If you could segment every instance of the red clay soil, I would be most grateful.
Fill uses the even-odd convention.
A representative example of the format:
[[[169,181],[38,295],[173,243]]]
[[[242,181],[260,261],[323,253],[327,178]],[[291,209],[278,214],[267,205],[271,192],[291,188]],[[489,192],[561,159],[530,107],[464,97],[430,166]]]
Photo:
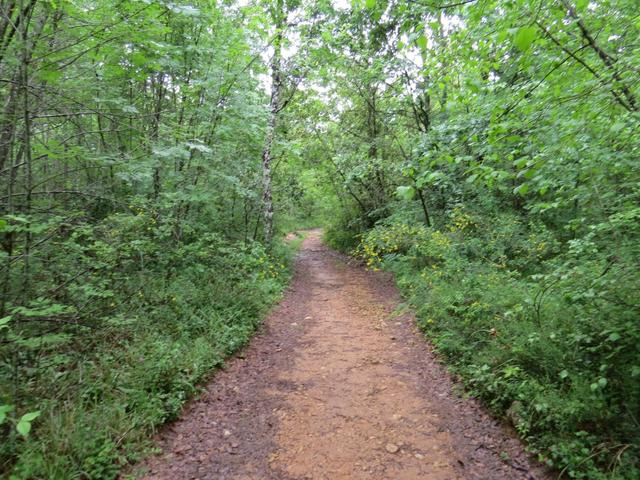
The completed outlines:
[[[472,399],[461,398],[454,392],[459,390],[415,327],[414,318],[408,313],[398,314],[399,297],[389,276],[366,271],[322,245],[320,231],[312,231],[303,243],[296,264],[293,282],[280,306],[274,310],[250,345],[217,374],[202,396],[186,408],[181,419],[166,427],[157,440],[163,452],[140,465],[137,470],[145,479],[286,480],[350,480],[541,479],[547,476],[523,451],[522,445],[496,422]]]

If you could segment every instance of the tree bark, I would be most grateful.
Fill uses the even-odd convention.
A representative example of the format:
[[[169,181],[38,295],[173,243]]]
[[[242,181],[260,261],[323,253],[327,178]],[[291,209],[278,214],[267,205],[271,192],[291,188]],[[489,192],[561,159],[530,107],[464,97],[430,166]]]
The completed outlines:
[[[421,188],[418,188],[416,185],[416,190],[420,199],[425,219],[425,224],[426,222],[427,227],[431,227],[432,225],[425,198]]]

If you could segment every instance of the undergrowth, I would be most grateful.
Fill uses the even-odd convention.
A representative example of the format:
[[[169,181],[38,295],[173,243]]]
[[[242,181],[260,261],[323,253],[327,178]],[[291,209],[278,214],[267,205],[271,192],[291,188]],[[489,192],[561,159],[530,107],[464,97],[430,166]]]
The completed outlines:
[[[461,208],[453,209],[438,230],[396,215],[361,235],[354,251],[372,269],[384,268],[393,271],[404,295],[417,312],[419,325],[455,373],[462,378],[470,393],[483,401],[495,414],[509,421],[541,461],[555,469],[562,478],[591,479],[634,479],[640,477],[638,413],[640,409],[640,334],[637,328],[638,313],[636,308],[638,250],[632,241],[635,227],[620,228],[621,219],[608,219],[581,238],[562,241],[541,224],[527,223],[518,215],[503,213],[490,218],[477,216]],[[618,229],[618,250],[615,258],[607,254],[611,229]],[[348,232],[330,233],[327,238],[335,245],[349,236]]]
[[[122,467],[146,454],[151,447],[149,437],[156,427],[176,417],[187,400],[198,392],[198,386],[230,354],[246,342],[269,307],[276,302],[288,280],[291,252],[299,245],[277,246],[269,253],[260,243],[230,241],[216,233],[186,230],[176,241],[171,218],[163,221],[151,212],[140,209],[135,215],[113,214],[96,226],[78,224],[59,247],[52,248],[48,259],[52,264],[75,266],[73,270],[58,272],[58,283],[70,286],[57,291],[57,303],[40,299],[13,311],[1,332],[0,362],[14,367],[1,369],[0,395],[6,416],[0,428],[4,439],[0,448],[0,476],[12,479],[115,479]],[[19,426],[25,414],[30,415],[29,432]],[[78,271],[85,272],[80,283],[71,282]],[[42,326],[55,321],[55,333]],[[91,305],[84,310],[77,305]],[[42,276],[38,281],[51,281]]]

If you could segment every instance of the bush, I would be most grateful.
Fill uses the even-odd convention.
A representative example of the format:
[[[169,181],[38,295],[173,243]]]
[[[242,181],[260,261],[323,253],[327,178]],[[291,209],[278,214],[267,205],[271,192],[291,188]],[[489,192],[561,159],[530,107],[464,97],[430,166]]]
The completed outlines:
[[[635,414],[640,408],[640,340],[634,296],[640,286],[634,266],[637,249],[622,249],[612,258],[598,234],[570,241],[565,249],[541,224],[526,224],[512,216],[498,216],[492,221],[484,221],[458,209],[452,212],[448,225],[441,231],[390,219],[364,234],[355,252],[372,268],[384,267],[396,273],[397,282],[418,313],[419,325],[472,393],[486,403],[494,413],[508,419],[543,461],[573,478],[636,478],[640,472],[637,461],[640,441]]]
[[[9,320],[1,329],[0,362],[13,368],[2,368],[0,380],[0,405],[11,405],[11,410],[1,427],[5,439],[0,446],[1,473],[18,478],[116,478],[120,468],[150,447],[148,437],[157,425],[177,417],[184,403],[198,391],[198,384],[249,338],[265,312],[277,300],[289,277],[289,250],[278,245],[269,254],[260,243],[231,241],[218,234],[185,226],[180,241],[175,239],[174,218],[161,219],[154,211],[137,207],[132,214],[117,213],[104,218],[99,224],[78,223],[71,232],[64,231],[43,257],[50,263],[40,265],[39,288],[61,284],[54,298],[32,300],[28,306],[11,308]],[[28,436],[19,434],[14,427],[22,414],[40,411]]]
[[[364,220],[350,212],[341,212],[339,217],[325,230],[324,239],[329,246],[337,250],[345,253],[350,251],[357,246],[359,237],[365,229],[364,224]]]

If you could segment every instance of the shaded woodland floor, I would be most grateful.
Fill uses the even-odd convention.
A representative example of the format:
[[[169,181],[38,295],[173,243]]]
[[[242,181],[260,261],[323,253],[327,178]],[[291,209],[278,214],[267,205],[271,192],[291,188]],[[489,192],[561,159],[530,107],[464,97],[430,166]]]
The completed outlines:
[[[322,244],[320,231],[312,231],[303,243],[297,259],[294,280],[282,303],[274,310],[248,348],[227,363],[227,367],[215,377],[201,397],[186,408],[180,420],[166,427],[157,440],[163,452],[135,469],[147,479],[395,479],[543,479],[546,474],[523,452],[523,447],[473,400],[461,397],[462,390],[452,380],[415,327],[413,316],[402,309],[398,295],[388,276],[364,270]]]

